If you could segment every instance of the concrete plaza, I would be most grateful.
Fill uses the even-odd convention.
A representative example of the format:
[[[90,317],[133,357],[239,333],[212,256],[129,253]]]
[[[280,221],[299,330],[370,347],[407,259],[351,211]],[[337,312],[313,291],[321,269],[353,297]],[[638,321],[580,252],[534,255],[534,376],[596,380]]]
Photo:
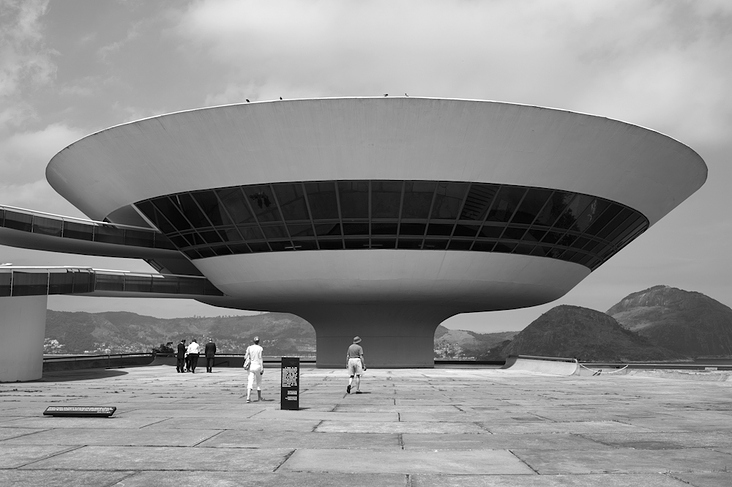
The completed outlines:
[[[212,373],[178,374],[171,365],[45,373],[42,381],[0,384],[0,485],[29,486],[167,486],[190,485],[225,486],[388,486],[411,487],[482,486],[698,486],[732,486],[732,382],[721,372],[675,373],[638,372],[626,375],[554,376],[477,367],[424,369],[368,370],[362,385],[363,394],[346,394],[346,370],[301,368],[300,411],[279,410],[280,369],[268,367],[263,379],[265,401],[245,404],[245,374],[241,368],[218,368]],[[118,409],[111,418],[50,417],[42,414],[49,405],[114,406]]]

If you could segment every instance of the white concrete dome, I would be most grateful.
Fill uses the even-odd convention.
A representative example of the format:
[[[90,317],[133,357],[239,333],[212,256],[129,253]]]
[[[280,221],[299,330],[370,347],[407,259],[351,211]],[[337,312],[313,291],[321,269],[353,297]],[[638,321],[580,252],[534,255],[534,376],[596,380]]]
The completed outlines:
[[[230,298],[229,305],[241,308],[293,312],[311,321],[318,335],[318,365],[340,367],[343,353],[354,335],[361,335],[372,366],[431,366],[434,328],[447,317],[460,312],[510,309],[547,303],[562,296],[599,265],[683,201],[704,183],[708,169],[692,149],[662,134],[623,122],[560,110],[485,101],[389,97],[292,100],[231,105],[163,115],[106,129],[70,145],[50,160],[46,178],[59,193],[92,218],[136,225],[143,218],[166,234],[204,275]]]

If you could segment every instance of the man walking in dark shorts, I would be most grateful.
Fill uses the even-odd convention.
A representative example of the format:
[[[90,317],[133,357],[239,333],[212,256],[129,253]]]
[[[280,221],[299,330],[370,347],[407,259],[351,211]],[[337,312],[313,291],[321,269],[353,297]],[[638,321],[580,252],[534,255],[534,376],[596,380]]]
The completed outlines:
[[[360,336],[356,336],[347,351],[347,367],[350,376],[347,388],[347,393],[350,394],[354,378],[356,378],[356,394],[361,394],[360,387],[361,374],[366,370],[363,349],[360,345],[361,340]]]

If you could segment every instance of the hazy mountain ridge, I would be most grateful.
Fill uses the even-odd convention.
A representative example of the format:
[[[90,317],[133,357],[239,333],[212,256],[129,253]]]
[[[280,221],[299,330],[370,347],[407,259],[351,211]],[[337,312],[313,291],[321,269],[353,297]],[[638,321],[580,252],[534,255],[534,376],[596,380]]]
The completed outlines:
[[[645,338],[624,328],[613,317],[601,312],[576,306],[562,305],[551,309],[542,315],[514,337],[514,338],[500,353],[505,357],[518,354],[575,358],[582,360],[623,362],[628,361],[664,361],[685,359],[684,355],[655,345]]]
[[[514,337],[519,332],[501,332],[484,334],[463,330],[452,330],[440,325],[435,332],[434,349],[435,347],[435,357],[439,359],[476,359],[487,350],[492,348],[501,343]]]
[[[100,313],[64,312],[47,310],[45,353],[69,353],[102,352],[108,349],[113,353],[150,352],[152,348],[171,341],[175,344],[182,339],[189,341],[194,338],[201,342],[212,336],[216,342],[219,351],[229,353],[243,353],[254,335],[260,335],[269,354],[282,354],[291,353],[304,354],[313,353],[315,349],[315,333],[311,325],[297,316],[279,313],[266,313],[249,316],[191,317],[186,318],[164,319],[127,312],[104,312]]]
[[[614,317],[622,326],[639,334],[655,344],[691,357],[708,356],[732,356],[732,309],[725,305],[701,293],[687,291],[667,286],[655,286],[629,295],[608,310],[607,314]]]
[[[574,357],[589,361],[654,361],[690,359],[701,356],[732,357],[732,309],[702,294],[664,286],[655,286],[626,296],[605,313],[581,307],[564,305],[551,309],[521,331],[484,334],[438,326],[435,332],[435,357],[439,359],[502,360],[512,354]],[[214,337],[220,352],[242,354],[254,335],[260,335],[269,355],[310,354],[315,353],[315,332],[310,324],[296,316],[282,313],[265,313],[249,316],[194,317],[175,319],[163,319],[126,312],[81,313],[48,310],[45,353],[66,353],[103,352],[107,349],[114,353],[147,352],[163,343],[195,338],[199,341]]]

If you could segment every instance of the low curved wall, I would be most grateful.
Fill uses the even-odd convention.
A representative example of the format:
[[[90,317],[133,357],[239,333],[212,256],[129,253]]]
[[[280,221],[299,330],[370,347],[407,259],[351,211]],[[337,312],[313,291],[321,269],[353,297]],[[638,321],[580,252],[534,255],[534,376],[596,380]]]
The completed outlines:
[[[577,374],[579,367],[578,361],[573,358],[543,357],[517,355],[519,356],[508,356],[506,363],[502,368],[512,372],[527,372],[554,375],[568,376]]]

